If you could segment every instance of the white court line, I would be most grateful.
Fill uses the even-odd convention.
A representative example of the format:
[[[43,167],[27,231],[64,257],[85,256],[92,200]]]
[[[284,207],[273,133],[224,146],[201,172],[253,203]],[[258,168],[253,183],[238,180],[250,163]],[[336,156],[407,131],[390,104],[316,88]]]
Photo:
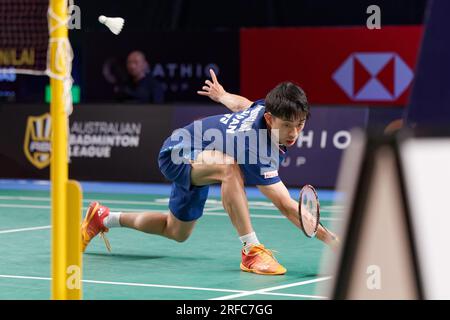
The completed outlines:
[[[51,206],[30,205],[10,204],[0,204],[0,207],[9,208],[16,208],[37,209],[51,209]],[[253,218],[279,219],[286,219],[286,217],[282,215],[269,215],[251,214],[252,219]],[[145,211],[144,209],[128,208],[122,208],[110,207],[110,211],[121,211],[128,212]],[[219,213],[209,212],[206,208],[203,215],[210,216],[228,216],[228,213]],[[339,218],[321,217],[321,221],[340,221],[341,219]],[[147,211],[161,213],[167,213],[167,210],[162,210],[146,209]],[[81,209],[85,210],[89,207],[84,207]]]
[[[307,284],[328,280],[332,278],[330,277],[321,277],[323,278],[319,278],[311,280],[299,282],[283,285],[252,291],[245,292],[239,293],[233,295],[229,295],[211,299],[209,300],[227,300],[246,296],[258,294],[267,293],[271,291],[283,289],[296,286],[302,286]],[[320,297],[323,298],[327,298],[325,297]]]
[[[102,203],[122,204],[127,205],[127,204],[134,205],[148,205],[167,206],[169,202],[169,198],[160,199],[156,199],[156,201],[134,201],[120,200],[98,199],[92,199],[87,198],[83,199],[83,203],[89,203],[95,201]],[[0,196],[0,200],[7,200],[30,201],[34,201],[49,202],[51,199],[47,197],[35,197],[13,196]],[[271,203],[269,203],[265,206],[257,206],[255,202],[249,201],[251,208],[257,210],[279,210]],[[221,201],[211,200],[207,200],[206,205],[212,205],[215,207],[207,207],[207,209],[214,210],[223,209]],[[221,207],[217,207],[218,204]]]
[[[0,200],[13,200],[30,201],[50,201],[50,198],[48,197],[34,197],[16,196],[0,196]]]
[[[51,229],[51,226],[41,226],[39,227],[33,227],[17,229],[4,230],[0,230],[0,234],[4,234],[11,233],[27,231],[40,230],[47,229]]]
[[[167,203],[151,201],[134,201],[120,200],[98,199],[94,199],[86,198],[82,200],[84,201],[82,202],[87,203],[95,201],[108,203],[119,204],[143,205],[161,205],[159,206],[167,205],[168,201]],[[0,200],[8,200],[31,201],[38,201],[49,202],[51,199],[47,197],[34,197],[12,196],[0,196]]]
[[[51,208],[50,206],[40,205],[29,205],[11,204],[0,204],[0,207],[9,208],[23,208],[40,209],[47,209]]]
[[[220,210],[224,210],[224,208],[222,207],[207,207],[209,208],[203,208],[205,209],[202,211],[206,212],[205,211],[207,212],[219,210],[220,212]]]
[[[158,198],[153,201],[135,201],[123,200],[101,199],[95,199],[85,198],[82,202],[93,202],[91,201],[105,202],[119,204],[125,204],[146,205],[150,204],[161,205],[168,205],[170,198]],[[51,201],[50,197],[39,197],[17,196],[0,196],[0,200],[9,200],[32,201]],[[263,207],[260,209],[277,209],[273,204],[269,202],[255,201],[250,200],[249,203],[253,206],[258,206]],[[222,201],[213,199],[208,199],[206,202],[207,205],[222,205]]]
[[[311,295],[293,294],[280,293],[268,292],[257,293],[260,295],[262,295],[278,296],[295,297],[308,298],[315,299],[328,299],[328,297],[322,296]]]
[[[254,214],[250,213],[251,218],[258,218],[277,219],[287,219],[286,217],[281,214],[279,215],[268,215]],[[206,211],[206,208],[203,215],[212,216],[228,216],[228,214],[226,213],[222,213]],[[339,221],[342,219],[337,218],[321,217],[321,221]]]
[[[0,207],[9,208],[15,208],[36,209],[51,209],[51,206],[31,205],[26,205],[6,204],[0,204]],[[129,208],[122,208],[110,207],[108,208],[112,211],[124,211],[128,212],[145,211],[147,211],[143,209]],[[168,210],[161,210],[148,209],[146,210],[150,212],[163,213],[168,213]],[[89,207],[86,206],[81,209],[85,210]]]
[[[106,203],[118,204],[143,205],[151,205],[166,206],[169,202],[169,198],[160,198],[153,201],[135,201],[121,200],[99,199],[94,199],[86,198],[82,201],[86,203],[96,201]],[[255,210],[266,210],[279,211],[273,204],[269,202],[255,201],[248,201],[251,208]],[[0,200],[8,200],[31,201],[50,201],[50,198],[46,197],[37,197],[15,196],[0,196]],[[213,199],[209,199],[206,201],[206,205],[215,205],[215,207],[208,207],[205,209],[214,210],[218,210],[223,209],[221,201]],[[323,206],[322,209],[324,210],[341,212],[343,210],[340,206],[332,205],[330,206]]]
[[[127,204],[134,205],[148,205],[167,206],[169,202],[169,198],[167,198],[167,201],[133,201],[119,200],[97,199],[91,199],[85,198],[87,199],[83,199],[83,203],[89,203],[95,201],[102,203],[122,204],[127,205]],[[51,198],[41,197],[33,197],[11,196],[0,196],[0,200],[7,200],[30,201],[34,201],[49,202]],[[272,205],[274,204],[269,204],[268,206],[260,207],[255,207],[250,201],[251,208],[255,210],[279,210]],[[206,207],[204,211],[217,210],[224,210],[222,206],[218,207]],[[206,205],[214,205],[221,204],[221,202],[217,203],[207,200]]]
[[[227,289],[209,288],[201,287],[179,286],[168,285],[146,284],[138,283],[116,282],[105,281],[87,280],[82,280],[83,283],[101,284],[114,285],[124,286],[145,287],[150,287],[172,289],[190,290],[201,291],[224,292],[242,294],[254,294],[269,295],[284,296],[306,298],[319,299],[323,299],[327,297],[309,295],[304,295],[276,293],[266,292],[256,293],[252,293],[255,291],[247,291]],[[41,280],[51,281],[51,278],[45,277],[22,276],[6,275],[0,275],[0,278],[15,279]]]

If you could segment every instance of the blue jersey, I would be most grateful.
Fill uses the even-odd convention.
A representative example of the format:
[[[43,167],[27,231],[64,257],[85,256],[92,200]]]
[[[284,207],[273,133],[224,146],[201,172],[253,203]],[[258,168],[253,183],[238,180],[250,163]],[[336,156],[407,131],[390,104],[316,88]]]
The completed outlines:
[[[204,150],[218,150],[234,158],[239,165],[244,176],[245,183],[251,185],[270,185],[280,181],[278,174],[279,165],[284,158],[286,151],[285,146],[281,146],[271,138],[271,134],[267,127],[266,122],[263,116],[265,111],[264,100],[258,100],[249,108],[240,112],[210,116],[194,122],[183,128],[177,130],[164,142],[161,152],[172,152],[172,161],[194,160],[199,153]]]

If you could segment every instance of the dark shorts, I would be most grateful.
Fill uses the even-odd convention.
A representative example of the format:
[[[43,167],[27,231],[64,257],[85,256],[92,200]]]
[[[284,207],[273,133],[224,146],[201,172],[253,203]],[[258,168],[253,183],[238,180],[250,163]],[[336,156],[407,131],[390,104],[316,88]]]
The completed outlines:
[[[171,159],[172,147],[167,147],[163,146],[160,151],[158,161],[160,170],[166,178],[172,182],[172,186],[169,204],[169,208],[173,215],[180,220],[186,222],[196,220],[202,216],[204,207],[208,196],[209,186],[197,186],[191,185],[191,180],[190,176],[192,167],[190,163],[185,163],[175,164]]]

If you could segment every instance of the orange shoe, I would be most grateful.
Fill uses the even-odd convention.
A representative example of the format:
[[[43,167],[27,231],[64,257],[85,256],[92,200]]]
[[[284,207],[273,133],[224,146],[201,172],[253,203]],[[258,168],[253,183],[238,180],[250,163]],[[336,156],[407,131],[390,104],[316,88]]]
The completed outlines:
[[[82,246],[82,252],[84,252],[87,246],[94,237],[98,234],[102,237],[109,252],[111,252],[111,248],[108,240],[104,234],[110,230],[103,225],[103,219],[109,215],[109,207],[101,206],[98,202],[94,202],[89,205],[86,214],[81,226]]]
[[[285,274],[287,270],[281,265],[278,262],[273,255],[272,251],[266,248],[261,244],[253,245],[250,250],[247,254],[242,249],[242,261],[240,265],[241,270],[247,272],[251,272],[264,275],[281,275]]]

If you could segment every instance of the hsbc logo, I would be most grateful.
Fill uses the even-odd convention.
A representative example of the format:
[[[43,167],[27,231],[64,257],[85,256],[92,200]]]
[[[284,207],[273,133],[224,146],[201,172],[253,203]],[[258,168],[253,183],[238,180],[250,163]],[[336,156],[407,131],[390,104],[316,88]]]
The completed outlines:
[[[379,52],[375,53],[352,53],[335,72],[332,77],[337,84],[347,95],[352,101],[393,101],[403,94],[412,82],[413,76],[413,72],[410,68],[397,53],[389,52]]]

